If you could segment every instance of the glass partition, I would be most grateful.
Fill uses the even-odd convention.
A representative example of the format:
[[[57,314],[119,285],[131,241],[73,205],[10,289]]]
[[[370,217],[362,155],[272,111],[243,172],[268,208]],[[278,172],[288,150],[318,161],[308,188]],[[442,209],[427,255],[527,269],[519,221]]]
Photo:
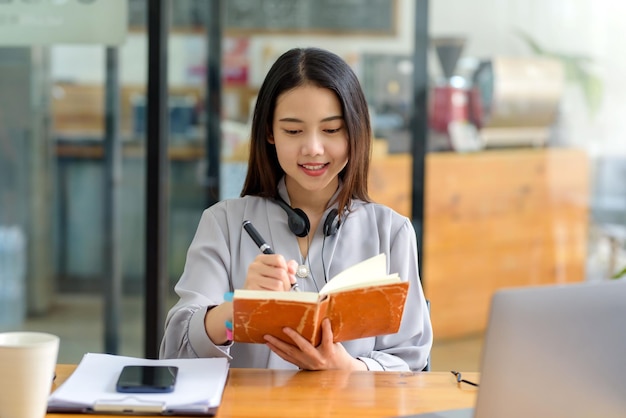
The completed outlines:
[[[424,281],[433,306],[435,334],[439,336],[438,348],[446,350],[448,340],[460,344],[479,340],[485,329],[491,294],[499,288],[609,280],[626,266],[626,193],[621,185],[626,167],[623,118],[617,116],[622,108],[624,59],[616,53],[623,29],[606,1],[597,2],[577,1],[567,3],[513,0],[464,2],[449,0],[430,2],[430,132],[425,192]]]
[[[3,202],[0,220],[0,240],[5,244],[0,259],[0,298],[11,300],[2,303],[1,328],[47,331],[61,336],[59,362],[77,363],[85,352],[110,351],[140,356],[143,331],[141,286],[142,274],[144,167],[143,144],[130,138],[128,108],[114,102],[114,109],[107,108],[106,101],[117,86],[106,86],[111,71],[121,73],[123,82],[130,80],[139,85],[144,84],[146,75],[134,67],[142,60],[136,45],[145,44],[145,34],[128,34],[126,1],[110,2],[6,2],[0,6],[0,15],[14,17],[14,26],[3,20],[0,59],[3,74],[0,95],[6,98],[0,111],[0,136],[2,168],[0,190]],[[112,280],[110,258],[111,217],[115,217],[121,235],[117,249],[123,269],[123,288],[113,304],[107,290]],[[107,145],[112,135],[123,144],[122,176],[112,185],[106,161],[111,159]],[[106,62],[111,50],[123,56],[120,63],[111,68]],[[121,125],[121,131],[107,133],[105,126],[111,116]],[[119,200],[111,201],[111,188],[116,189]]]
[[[624,59],[617,52],[623,29],[617,13],[607,12],[608,1],[477,1],[443,0],[435,2],[405,0],[365,1],[357,7],[353,1],[221,1],[217,30],[207,1],[172,0],[168,52],[170,206],[168,226],[168,274],[171,305],[175,300],[173,287],[183,271],[186,253],[203,209],[209,204],[208,152],[208,118],[217,112],[220,124],[219,199],[239,196],[246,169],[251,108],[266,71],[279,54],[294,46],[316,46],[329,49],[346,58],[360,78],[370,105],[375,137],[370,183],[372,198],[412,218],[414,205],[423,203],[424,219],[414,220],[424,230],[420,242],[423,284],[430,303],[435,336],[431,370],[477,370],[491,294],[499,288],[608,279],[626,267],[626,154],[622,105]],[[50,45],[0,46],[0,96],[7,99],[0,101],[0,327],[45,330],[61,335],[60,362],[77,362],[85,351],[104,351],[107,209],[105,150],[106,46],[55,42]],[[146,0],[130,0],[128,4],[128,33],[119,48],[119,137],[121,145],[121,177],[116,189],[123,295],[120,302],[119,353],[143,356],[145,255],[146,84],[147,71]],[[219,40],[220,106],[207,105],[207,70],[217,32]],[[427,138],[415,139],[416,100],[429,99]],[[415,81],[416,55],[428,57],[428,92],[421,91]],[[414,183],[415,145],[426,147],[423,185]],[[429,51],[416,50],[416,31],[428,29]],[[428,10],[428,27],[416,27],[416,14]]]

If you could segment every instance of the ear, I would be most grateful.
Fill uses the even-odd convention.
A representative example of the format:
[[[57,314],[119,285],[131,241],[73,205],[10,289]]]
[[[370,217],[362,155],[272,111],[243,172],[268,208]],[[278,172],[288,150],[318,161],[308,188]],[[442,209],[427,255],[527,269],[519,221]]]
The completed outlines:
[[[275,143],[274,137],[272,132],[268,130],[267,135],[267,139],[268,143],[269,143],[274,145]]]

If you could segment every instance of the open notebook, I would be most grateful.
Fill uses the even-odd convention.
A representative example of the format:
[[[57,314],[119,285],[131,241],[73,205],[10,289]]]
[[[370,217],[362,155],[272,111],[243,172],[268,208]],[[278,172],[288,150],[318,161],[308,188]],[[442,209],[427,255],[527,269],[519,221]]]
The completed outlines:
[[[233,310],[234,338],[236,342],[266,344],[264,336],[269,334],[287,341],[292,341],[283,331],[285,327],[291,327],[316,347],[321,341],[321,323],[326,318],[330,319],[334,341],[337,342],[394,333],[398,331],[401,322],[409,286],[408,281],[404,281],[396,274],[387,274],[386,255],[383,253],[355,264],[332,278],[319,292],[284,292],[236,289],[234,293]]]
[[[154,360],[103,354],[87,353],[69,378],[51,394],[48,403],[48,412],[78,412],[76,413],[155,415],[202,415],[211,416],[215,414],[220,404],[228,373],[229,364],[226,358],[176,359]],[[115,385],[122,368],[127,365],[162,365],[179,367],[175,390],[170,393],[140,393],[136,394],[120,393],[116,391]]]
[[[626,283],[626,279],[600,282],[545,286],[502,290],[494,294],[482,356],[481,375],[476,408],[417,415],[422,418],[513,418],[546,417],[586,418],[591,417],[614,418],[626,418]]]

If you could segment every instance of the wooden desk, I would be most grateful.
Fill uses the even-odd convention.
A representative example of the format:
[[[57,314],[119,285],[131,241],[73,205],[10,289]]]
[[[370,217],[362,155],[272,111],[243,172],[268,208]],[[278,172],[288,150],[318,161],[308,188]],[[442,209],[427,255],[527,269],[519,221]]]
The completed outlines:
[[[458,384],[453,375],[448,372],[403,373],[397,372],[347,372],[341,371],[303,372],[256,369],[231,369],[217,417],[393,417],[441,410],[473,407],[478,389],[465,384]],[[66,380],[75,368],[75,365],[59,365],[53,390]],[[48,414],[47,418],[76,417],[76,414]],[[476,381],[478,373],[466,373],[463,378]],[[124,417],[121,415],[107,415],[107,417]]]

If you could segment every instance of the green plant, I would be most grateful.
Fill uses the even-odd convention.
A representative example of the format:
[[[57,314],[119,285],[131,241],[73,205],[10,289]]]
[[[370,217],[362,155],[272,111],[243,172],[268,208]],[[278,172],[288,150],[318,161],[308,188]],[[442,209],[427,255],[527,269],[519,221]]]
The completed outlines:
[[[626,267],[625,267],[620,271],[616,273],[616,274],[611,277],[614,279],[618,279],[626,276]]]
[[[546,49],[527,33],[519,29],[515,32],[527,45],[535,54],[542,56],[558,59],[562,64],[564,68],[566,79],[570,82],[578,84],[582,89],[591,117],[595,116],[600,106],[604,90],[603,81],[592,71],[593,61],[590,57],[582,55],[575,55],[560,53]],[[613,275],[612,279],[618,279],[626,276],[626,267]]]
[[[527,45],[535,54],[557,59],[562,62],[565,72],[566,80],[578,84],[581,88],[585,97],[588,108],[592,117],[596,114],[600,106],[604,89],[602,80],[595,74],[592,69],[593,61],[589,56],[580,55],[566,54],[548,50],[543,47],[533,38],[527,33],[518,29],[516,33]]]

